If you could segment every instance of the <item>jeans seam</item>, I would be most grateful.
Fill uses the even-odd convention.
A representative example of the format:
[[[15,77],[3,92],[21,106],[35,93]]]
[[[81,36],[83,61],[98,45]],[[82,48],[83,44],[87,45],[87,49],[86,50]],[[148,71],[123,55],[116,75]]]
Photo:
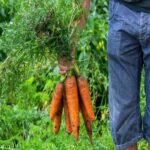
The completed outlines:
[[[119,4],[119,2],[111,0],[110,1],[112,2],[109,4],[113,6],[110,6],[111,10],[110,8],[109,11],[111,15],[109,18],[109,23],[112,19],[113,21],[113,19],[115,15],[116,10],[117,11]],[[112,7],[113,8],[111,8],[111,7]]]

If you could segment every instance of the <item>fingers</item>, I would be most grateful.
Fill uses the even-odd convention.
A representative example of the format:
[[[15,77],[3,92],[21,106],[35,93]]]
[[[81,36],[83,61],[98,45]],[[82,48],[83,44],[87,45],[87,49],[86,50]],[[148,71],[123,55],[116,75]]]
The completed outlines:
[[[60,64],[59,65],[59,70],[60,74],[64,75],[67,71],[67,67]]]
[[[60,74],[64,75],[65,74],[69,71],[72,70],[74,62],[75,51],[74,47],[72,50],[71,48],[71,61],[67,61],[67,59],[63,58],[59,58],[58,60],[59,70]]]
[[[67,66],[66,66],[59,64],[59,66],[60,70],[65,71],[66,70],[67,72]]]
[[[59,71],[61,75],[65,75],[66,73],[66,71],[60,71],[62,70]]]
[[[66,66],[59,64],[59,70],[60,74],[64,75],[65,73],[66,75],[67,71],[71,70],[73,67],[72,62],[68,65],[70,66]]]

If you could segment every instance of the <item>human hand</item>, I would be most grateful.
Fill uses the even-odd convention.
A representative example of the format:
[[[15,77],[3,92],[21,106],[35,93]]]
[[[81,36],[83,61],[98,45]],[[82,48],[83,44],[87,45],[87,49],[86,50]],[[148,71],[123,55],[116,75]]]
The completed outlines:
[[[58,63],[60,74],[62,74],[63,75],[67,73],[67,71],[71,70],[73,68],[74,62],[75,49],[72,49],[71,52],[71,60],[69,61],[65,58],[60,58],[58,59]]]

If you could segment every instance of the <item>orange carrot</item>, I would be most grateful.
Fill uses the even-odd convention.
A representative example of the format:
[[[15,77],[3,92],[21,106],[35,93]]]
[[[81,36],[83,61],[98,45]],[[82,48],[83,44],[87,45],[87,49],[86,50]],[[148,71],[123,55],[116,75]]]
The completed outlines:
[[[56,85],[54,92],[51,104],[50,109],[50,119],[53,120],[54,120],[54,118],[56,114],[59,110],[61,108],[59,108],[61,105],[61,103],[63,95],[63,84],[64,83],[60,82]]]
[[[56,135],[58,133],[60,128],[62,115],[63,106],[63,102],[62,100],[59,108],[59,110],[56,114],[54,118],[54,126],[53,131]]]
[[[92,130],[91,121],[84,106],[81,100],[80,99],[80,103],[79,101],[81,111],[85,124],[86,129],[88,134],[90,143],[92,144]]]
[[[69,113],[68,106],[66,98],[66,94],[64,90],[63,95],[63,100],[64,112],[66,127],[66,132],[69,134],[73,133],[72,132],[71,123]]]
[[[87,80],[82,76],[80,76],[80,78],[79,76],[77,80],[79,92],[81,97],[81,100],[85,109],[86,110],[89,117],[91,121],[94,121],[95,119],[94,111],[92,106],[92,102],[91,100],[89,88]]]
[[[71,76],[73,77],[67,77],[65,81],[65,85],[66,95],[69,111],[69,112],[71,123],[72,130],[75,138],[77,141],[79,138],[79,106],[78,93],[76,80],[75,76]]]

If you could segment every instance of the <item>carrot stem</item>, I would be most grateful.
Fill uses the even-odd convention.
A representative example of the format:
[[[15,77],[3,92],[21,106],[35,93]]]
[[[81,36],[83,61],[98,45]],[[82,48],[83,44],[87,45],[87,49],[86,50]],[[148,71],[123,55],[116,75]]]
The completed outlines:
[[[61,75],[60,81],[63,82],[64,82],[67,76],[66,73],[65,75]]]
[[[80,72],[79,68],[76,62],[74,64],[74,69],[78,77],[79,76],[81,75]]]

